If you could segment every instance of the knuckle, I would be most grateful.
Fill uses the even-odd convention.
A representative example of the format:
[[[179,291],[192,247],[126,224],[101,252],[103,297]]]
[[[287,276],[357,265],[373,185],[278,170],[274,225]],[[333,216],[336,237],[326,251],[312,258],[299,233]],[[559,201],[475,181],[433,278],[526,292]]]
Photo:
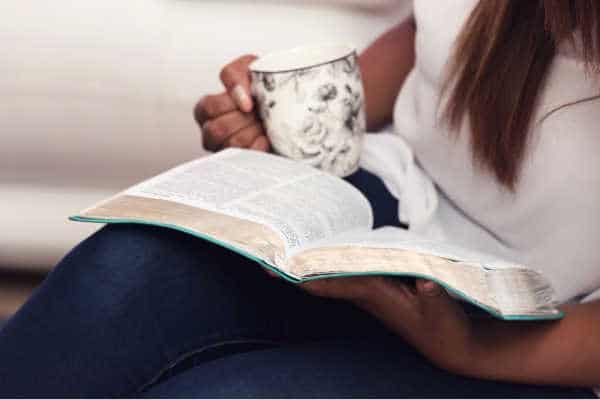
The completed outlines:
[[[200,124],[204,123],[205,116],[204,118],[205,102],[205,98],[201,98],[195,105],[193,111],[194,117],[196,121]]]
[[[203,125],[203,132],[207,135],[211,137],[212,137],[216,136],[219,128],[218,129],[218,124],[217,120],[211,119],[212,120],[207,120]]]
[[[223,67],[219,74],[221,81],[229,81],[234,80],[236,76],[248,69],[249,64],[257,58],[257,56],[250,54],[246,54],[240,57]]]
[[[201,108],[203,112],[206,116],[211,117],[215,116],[216,109],[215,108],[215,97],[211,95],[210,96],[206,96],[203,100],[201,107],[203,108]]]
[[[211,124],[211,132],[214,138],[221,140],[227,136],[231,133],[231,129],[229,125],[221,119],[213,119]]]
[[[247,144],[245,138],[241,135],[237,134],[239,135],[235,135],[228,141],[228,145],[231,147],[246,147]]]
[[[204,114],[206,119],[211,118],[216,118],[224,114],[230,110],[230,106],[228,104],[228,95],[225,91],[225,93],[209,95],[206,96],[202,99],[200,107],[201,113]]]
[[[198,123],[204,123],[209,119],[218,116],[219,112],[219,99],[218,95],[205,95],[197,102],[194,108],[194,115]]]
[[[259,145],[261,150],[265,151],[269,151],[271,147],[270,141],[269,140],[267,136],[263,133],[262,133],[258,140],[259,140]]]
[[[232,77],[234,73],[233,69],[234,67],[230,64],[222,68],[219,75],[220,78],[223,82],[228,80]]]
[[[203,130],[202,135],[202,143],[205,149],[212,151],[216,149],[216,145],[209,135],[205,132]]]

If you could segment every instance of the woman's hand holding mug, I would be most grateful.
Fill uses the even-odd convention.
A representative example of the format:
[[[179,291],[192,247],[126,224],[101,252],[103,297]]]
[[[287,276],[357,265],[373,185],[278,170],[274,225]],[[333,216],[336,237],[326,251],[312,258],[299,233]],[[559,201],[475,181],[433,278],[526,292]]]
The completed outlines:
[[[243,56],[226,66],[220,76],[227,92],[205,97],[197,105],[195,111],[196,118],[202,129],[205,148],[214,151],[229,147],[247,148],[266,151],[272,148],[278,155],[299,161],[340,177],[349,176],[359,168],[360,157],[366,126],[363,85],[356,51],[352,46],[331,44],[306,46],[269,54],[258,59],[252,55]]]
[[[211,151],[217,151],[229,147],[248,148],[263,151],[270,151],[270,144],[263,126],[255,111],[255,107],[251,94],[251,79],[249,71],[249,66],[257,57],[253,55],[246,55],[237,59],[223,68],[220,75],[221,80],[227,90],[223,93],[205,96],[195,105],[194,116],[202,131],[204,148]]]

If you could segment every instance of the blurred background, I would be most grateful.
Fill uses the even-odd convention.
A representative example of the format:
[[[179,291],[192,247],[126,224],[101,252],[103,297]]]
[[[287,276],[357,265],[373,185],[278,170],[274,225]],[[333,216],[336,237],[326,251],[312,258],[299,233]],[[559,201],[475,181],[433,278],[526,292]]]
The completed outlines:
[[[0,320],[13,313],[61,257],[99,226],[66,221],[68,216],[143,179],[184,161],[203,155],[199,131],[192,118],[192,108],[201,95],[222,91],[217,75],[223,65],[242,54],[251,53],[260,54],[304,44],[338,41],[353,43],[360,51],[377,36],[404,18],[408,11],[407,0],[140,0],[2,0],[0,7],[0,224]]]

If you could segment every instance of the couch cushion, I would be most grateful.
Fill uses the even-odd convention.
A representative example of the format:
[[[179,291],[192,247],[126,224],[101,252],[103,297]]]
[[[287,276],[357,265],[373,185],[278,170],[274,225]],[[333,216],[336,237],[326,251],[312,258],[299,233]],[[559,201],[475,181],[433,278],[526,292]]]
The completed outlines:
[[[0,219],[4,227],[0,231],[0,267],[48,270],[55,265],[73,246],[99,228],[99,224],[87,224],[68,221],[68,216],[74,214],[96,202],[116,193],[117,189],[100,189],[81,187],[75,187],[14,184],[0,184],[3,203],[10,207],[0,207]]]
[[[0,242],[0,263],[14,267],[51,266],[73,246],[98,227],[67,222],[67,216],[118,190],[176,164],[202,155],[199,131],[192,117],[193,104],[201,95],[222,89],[218,79],[220,66],[246,52],[260,53],[312,42],[335,41],[351,42],[362,49],[376,36],[400,19],[398,14],[371,12],[343,5],[367,4],[370,0],[290,0],[285,2],[232,0],[174,1],[152,0],[112,0],[81,2],[38,2],[34,8],[19,0],[0,1],[0,46],[4,49],[0,66],[0,131],[3,135],[0,150],[0,190],[2,196]],[[390,5],[397,0],[377,0]]]

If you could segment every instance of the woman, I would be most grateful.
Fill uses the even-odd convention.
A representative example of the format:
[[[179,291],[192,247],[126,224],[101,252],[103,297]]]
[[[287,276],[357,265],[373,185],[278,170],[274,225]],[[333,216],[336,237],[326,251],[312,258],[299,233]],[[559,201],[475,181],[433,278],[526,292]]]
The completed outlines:
[[[364,164],[386,182],[363,170],[348,179],[368,196],[376,212],[376,224],[398,224],[397,202],[386,189],[398,184],[395,172],[387,163],[399,143],[410,145],[420,166],[436,182],[440,198],[439,210],[420,228],[446,235],[456,241],[540,268],[553,283],[567,316],[560,322],[510,323],[471,316],[434,283],[420,280],[413,286],[391,279],[368,277],[314,282],[299,288],[269,277],[243,258],[183,234],[156,228],[127,225],[107,227],[78,246],[54,270],[42,286],[0,333],[0,396],[130,396],[409,397],[593,397],[591,387],[600,385],[600,270],[600,254],[595,247],[600,233],[600,170],[599,137],[600,4],[594,0],[481,1],[469,0],[438,2],[415,1],[413,17],[382,36],[360,58],[365,84],[369,130],[377,130],[394,120],[397,135],[369,136]],[[204,98],[195,109],[206,147],[215,151],[232,145],[268,151],[269,144],[249,98],[247,66],[254,58],[248,55],[225,67],[221,76],[227,92]]]

